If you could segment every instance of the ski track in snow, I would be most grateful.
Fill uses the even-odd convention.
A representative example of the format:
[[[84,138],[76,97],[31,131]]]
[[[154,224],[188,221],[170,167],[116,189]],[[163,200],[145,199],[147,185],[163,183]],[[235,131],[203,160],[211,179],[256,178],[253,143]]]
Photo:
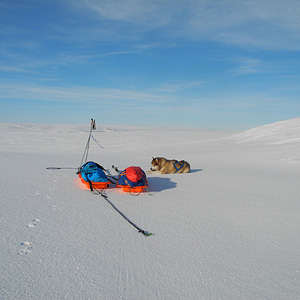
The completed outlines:
[[[46,170],[47,167],[77,167],[81,160],[88,133],[88,126],[66,125],[0,124],[1,200],[2,205],[0,250],[3,264],[0,276],[0,300],[17,299],[61,299],[80,300],[84,299],[177,300],[241,300],[300,300],[299,218],[300,118],[268,125],[237,134],[221,132],[181,129],[124,128],[116,126],[104,126],[93,133],[104,149],[95,144],[91,144],[89,158],[109,168],[113,163],[121,170],[130,165],[138,165],[148,171],[152,156],[164,156],[168,158],[185,159],[191,163],[192,173],[183,175],[148,175],[149,193],[143,193],[137,197],[126,194],[112,186],[106,192],[109,200],[132,221],[143,229],[153,232],[155,236],[145,237],[126,221],[100,196],[94,195],[82,187],[74,169]]]

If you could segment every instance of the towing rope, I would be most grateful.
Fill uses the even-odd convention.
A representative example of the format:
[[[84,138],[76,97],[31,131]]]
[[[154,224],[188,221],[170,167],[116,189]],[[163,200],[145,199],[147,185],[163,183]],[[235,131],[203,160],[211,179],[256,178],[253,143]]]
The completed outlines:
[[[150,232],[142,229],[134,223],[122,212],[109,200],[107,195],[106,194],[104,189],[102,192],[101,192],[97,190],[100,195],[118,212],[124,219],[137,229],[139,233],[141,233],[145,236],[151,236],[155,234]]]

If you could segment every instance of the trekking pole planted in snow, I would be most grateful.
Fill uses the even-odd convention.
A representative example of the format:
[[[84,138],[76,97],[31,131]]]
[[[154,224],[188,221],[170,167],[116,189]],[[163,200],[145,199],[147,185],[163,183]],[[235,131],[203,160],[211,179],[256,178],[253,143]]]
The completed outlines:
[[[85,149],[82,160],[80,166],[81,166],[85,163],[87,162],[88,153],[89,149],[90,142],[92,131],[92,130],[96,130],[96,123],[94,119],[91,119],[91,123],[89,135]]]

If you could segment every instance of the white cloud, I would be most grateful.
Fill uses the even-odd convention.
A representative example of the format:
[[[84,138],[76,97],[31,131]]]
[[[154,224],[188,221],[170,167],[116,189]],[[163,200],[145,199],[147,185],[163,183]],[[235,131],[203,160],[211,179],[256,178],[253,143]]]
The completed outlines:
[[[156,29],[156,35],[162,39],[177,38],[191,40],[211,40],[219,42],[244,46],[253,46],[266,49],[288,49],[295,50],[300,49],[300,2],[296,0],[267,0],[263,1],[259,0],[218,0],[188,0],[184,1],[176,0],[167,0],[163,1],[157,0],[115,0],[107,1],[85,0],[85,7],[93,11],[102,20],[108,20],[114,22],[114,24],[121,23],[122,27],[117,26],[112,28],[112,32],[122,30],[123,38],[127,31],[123,29],[128,27],[127,35],[132,37],[133,33],[143,35]]]
[[[60,5],[58,9],[64,11],[65,18],[43,24],[43,31],[29,30],[28,26],[16,26],[17,23],[3,24],[0,34],[5,37],[15,37],[15,45],[21,44],[22,49],[26,48],[39,49],[44,42],[57,41],[67,44],[76,45],[76,48],[86,47],[97,48],[97,43],[105,41],[113,44],[120,43],[130,45],[152,45],[160,46],[164,43],[169,44],[174,42],[180,44],[185,41],[201,41],[205,40],[246,47],[248,46],[271,50],[300,50],[300,0],[242,0],[155,0],[67,0],[69,5]],[[5,48],[9,47],[10,39],[5,39]],[[27,12],[30,12],[30,4],[27,4]],[[35,38],[31,37],[34,32]]]
[[[232,73],[236,75],[243,75],[259,73],[267,73],[271,71],[271,70],[267,68],[266,63],[259,60],[255,58],[247,57],[242,57],[244,58],[240,58],[236,59],[238,66],[238,67],[232,70]]]
[[[89,8],[97,12],[102,18],[117,21],[147,25],[150,27],[155,28],[170,24],[172,20],[174,14],[174,10],[177,5],[178,1],[162,1],[154,0],[150,1],[140,0],[118,0],[108,1],[86,0],[85,2]]]
[[[5,100],[12,99],[34,100],[43,101],[63,102],[74,103],[97,103],[107,105],[132,105],[150,103],[166,103],[172,100],[168,96],[158,95],[155,93],[132,90],[96,88],[72,86],[68,87],[51,87],[34,85],[21,83],[19,84],[9,84],[1,83],[0,88],[1,92],[0,97]]]
[[[168,82],[163,84],[159,87],[155,91],[162,92],[172,93],[177,92],[183,90],[194,88],[198,87],[204,84],[206,82],[200,81],[182,81],[180,82]]]

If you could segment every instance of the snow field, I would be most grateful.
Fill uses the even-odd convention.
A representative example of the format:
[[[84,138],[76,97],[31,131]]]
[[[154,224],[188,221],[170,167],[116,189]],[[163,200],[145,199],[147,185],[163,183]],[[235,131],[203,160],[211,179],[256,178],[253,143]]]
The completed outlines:
[[[270,146],[267,136],[258,140],[240,143],[244,138],[233,133],[182,129],[152,128],[123,128],[116,126],[100,126],[93,134],[103,147],[91,142],[89,158],[109,169],[113,174],[112,163],[121,169],[134,165],[141,166],[145,171],[149,169],[152,156],[164,156],[168,158],[185,159],[191,163],[192,172],[184,175],[148,175],[150,194],[146,192],[136,197],[124,193],[114,187],[107,189],[108,198],[130,219],[143,229],[156,234],[146,238],[118,214],[103,198],[83,189],[77,177],[75,169],[47,170],[46,167],[79,167],[88,134],[88,127],[83,125],[62,125],[0,124],[1,198],[1,258],[3,267],[0,277],[0,299],[7,299],[179,299],[250,299],[300,299],[299,222],[299,140],[285,142],[282,138],[282,132]],[[286,137],[290,134],[286,122],[282,128]],[[262,129],[257,128],[254,134],[263,136]],[[297,119],[291,121],[295,129]],[[279,133],[279,125],[275,123],[276,129]]]

